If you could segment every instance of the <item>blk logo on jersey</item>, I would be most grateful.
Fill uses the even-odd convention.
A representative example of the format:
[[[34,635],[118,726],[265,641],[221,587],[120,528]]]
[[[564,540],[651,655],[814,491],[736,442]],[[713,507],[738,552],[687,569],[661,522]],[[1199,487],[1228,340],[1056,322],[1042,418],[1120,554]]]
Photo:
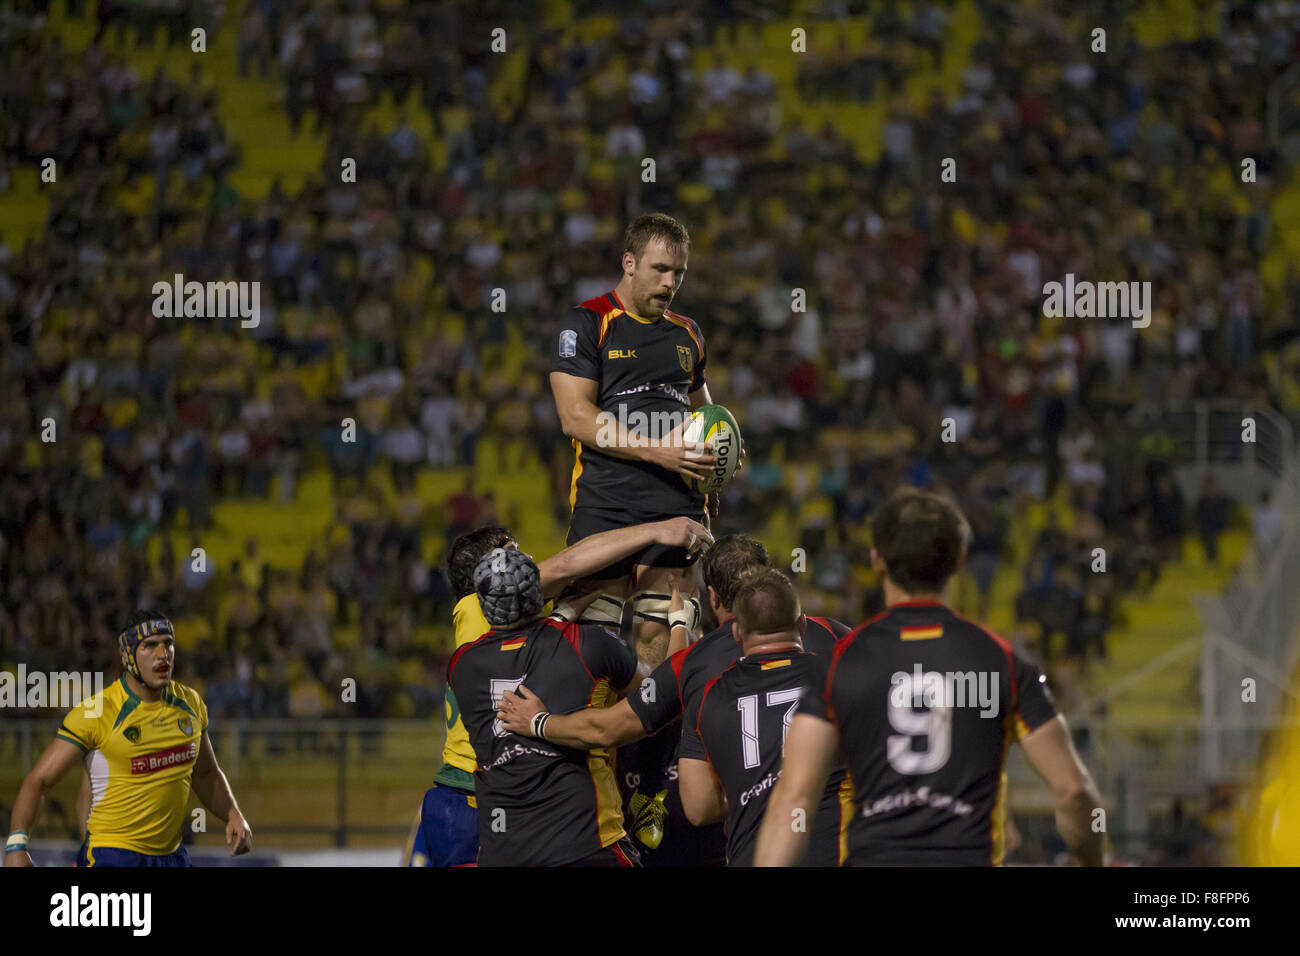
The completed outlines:
[[[691,351],[687,346],[677,345],[677,351],[680,365],[683,371],[689,373],[692,369],[692,358]]]
[[[194,760],[197,755],[197,744],[192,741],[188,743],[131,759],[131,775],[145,775]]]
[[[127,727],[124,731],[124,735],[129,742],[133,743],[138,743],[140,736],[140,730],[138,726],[133,725]]]

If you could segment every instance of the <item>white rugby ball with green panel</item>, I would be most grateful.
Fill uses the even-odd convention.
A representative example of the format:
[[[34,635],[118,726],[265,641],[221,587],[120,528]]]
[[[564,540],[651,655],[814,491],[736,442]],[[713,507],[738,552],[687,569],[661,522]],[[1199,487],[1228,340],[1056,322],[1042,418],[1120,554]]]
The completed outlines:
[[[703,405],[691,413],[683,432],[683,440],[690,443],[701,442],[707,447],[707,453],[718,458],[708,479],[698,479],[682,478],[690,487],[703,494],[717,493],[731,480],[740,462],[741,436],[734,416],[723,406],[716,404]]]

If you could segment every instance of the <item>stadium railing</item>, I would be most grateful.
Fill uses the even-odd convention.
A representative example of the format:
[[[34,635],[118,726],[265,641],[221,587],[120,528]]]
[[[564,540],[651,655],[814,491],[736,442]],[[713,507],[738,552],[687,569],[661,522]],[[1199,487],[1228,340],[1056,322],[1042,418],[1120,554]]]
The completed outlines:
[[[255,720],[213,719],[209,734],[218,758],[261,845],[288,848],[355,847],[385,845],[400,846],[441,763],[444,732],[442,721],[309,719]],[[21,781],[53,736],[59,718],[0,719],[0,816],[12,803]],[[68,837],[66,832],[49,833],[49,827],[68,829],[80,779],[79,773],[69,773],[50,796],[61,806],[43,818],[43,836]],[[215,822],[194,837],[200,847],[222,842],[221,825]],[[191,807],[201,806],[191,796]]]
[[[1300,157],[1300,64],[1291,67],[1275,79],[1269,88],[1267,100],[1267,119],[1270,142],[1293,163]]]
[[[1172,439],[1172,463],[1185,496],[1193,503],[1199,494],[1201,479],[1212,470],[1225,492],[1239,501],[1253,502],[1261,491],[1281,482],[1294,456],[1294,427],[1284,414],[1268,406],[1227,402],[1198,401],[1161,411],[1156,426]],[[1255,423],[1254,441],[1243,441],[1244,423],[1247,418]]]
[[[1300,659],[1300,578],[1300,464],[1292,461],[1273,496],[1286,518],[1280,542],[1266,555],[1261,555],[1257,574],[1245,563],[1224,595],[1202,599],[1201,606],[1207,625],[1202,644],[1201,687],[1204,767],[1213,778],[1239,778],[1253,771],[1265,732],[1280,725],[1288,698],[1297,695],[1292,679]]]

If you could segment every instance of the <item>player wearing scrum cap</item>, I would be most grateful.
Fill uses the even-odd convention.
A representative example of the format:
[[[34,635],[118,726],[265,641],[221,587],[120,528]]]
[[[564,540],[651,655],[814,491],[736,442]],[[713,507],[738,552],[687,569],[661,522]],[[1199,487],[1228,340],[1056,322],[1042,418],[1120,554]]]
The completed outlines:
[[[423,799],[419,815],[409,838],[404,858],[412,866],[462,866],[475,864],[478,848],[478,815],[474,776],[477,763],[456,696],[448,686],[445,695],[446,734],[443,765]],[[651,545],[685,548],[689,553],[712,544],[712,536],[703,525],[684,517],[603,532],[582,541],[538,563],[543,597],[552,598],[575,580]],[[448,574],[456,602],[453,611],[454,639],[457,649],[476,640],[491,628],[483,615],[474,586],[474,572],[482,558],[496,548],[518,548],[514,535],[504,527],[490,526],[465,533],[454,540],[448,554]],[[622,606],[610,608],[609,617],[618,620]],[[571,620],[575,616],[573,607],[567,606],[561,615]]]
[[[542,618],[543,596],[539,570],[529,556],[515,549],[496,548],[475,569],[475,594],[491,629],[479,639],[459,649],[449,663],[448,678],[478,761],[475,776],[479,829],[479,866],[636,866],[637,855],[624,830],[621,804],[609,751],[582,751],[516,735],[506,731],[496,716],[502,693],[527,680],[544,691],[558,712],[610,705],[632,688],[639,676],[636,658],[626,643],[604,627]]]
[[[5,866],[32,866],[26,843],[46,794],[77,761],[83,762],[91,781],[92,799],[86,837],[79,854],[78,866],[189,866],[181,838],[191,787],[202,803],[226,824],[226,837],[233,856],[249,852],[253,836],[217,761],[209,739],[207,709],[198,692],[174,680],[175,648],[173,624],[160,613],[137,610],[117,640],[124,672],[121,679],[68,712],[52,741],[25,779],[14,804],[4,860]]]
[[[622,746],[654,734],[667,738],[665,772],[681,758],[706,759],[691,716],[677,734],[677,719],[690,714],[708,682],[717,677],[740,657],[740,647],[735,639],[733,607],[740,585],[748,572],[768,566],[769,558],[765,545],[750,535],[736,534],[720,537],[703,557],[703,577],[710,605],[721,626],[683,650],[674,653],[650,674],[633,695],[605,710],[590,709],[549,717],[544,727],[549,740],[565,745],[587,747]],[[672,774],[664,772],[660,775],[669,779],[667,799],[656,802],[666,813],[654,824],[669,833],[661,849],[669,851],[670,865],[720,865],[724,860],[724,839],[719,827],[695,830],[685,818],[678,793],[673,793]],[[504,693],[500,715],[510,729],[523,734],[534,734],[535,717],[547,710],[546,697],[533,693],[531,680],[516,691]],[[838,639],[850,629],[834,619],[809,616],[801,643],[807,651],[829,658]],[[639,818],[632,806],[633,827],[637,827]],[[648,768],[644,762],[639,767],[644,776]]]

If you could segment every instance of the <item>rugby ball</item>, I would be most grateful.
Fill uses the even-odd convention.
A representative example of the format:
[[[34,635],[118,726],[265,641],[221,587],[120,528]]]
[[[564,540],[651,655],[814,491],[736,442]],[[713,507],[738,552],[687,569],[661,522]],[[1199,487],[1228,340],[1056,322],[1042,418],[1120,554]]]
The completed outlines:
[[[702,494],[714,494],[721,490],[732,478],[739,464],[741,447],[741,435],[734,417],[725,407],[715,404],[703,405],[691,413],[682,434],[684,441],[692,443],[700,442],[706,446],[708,454],[716,456],[717,460],[711,476],[706,479],[693,479],[682,476],[688,486]]]

